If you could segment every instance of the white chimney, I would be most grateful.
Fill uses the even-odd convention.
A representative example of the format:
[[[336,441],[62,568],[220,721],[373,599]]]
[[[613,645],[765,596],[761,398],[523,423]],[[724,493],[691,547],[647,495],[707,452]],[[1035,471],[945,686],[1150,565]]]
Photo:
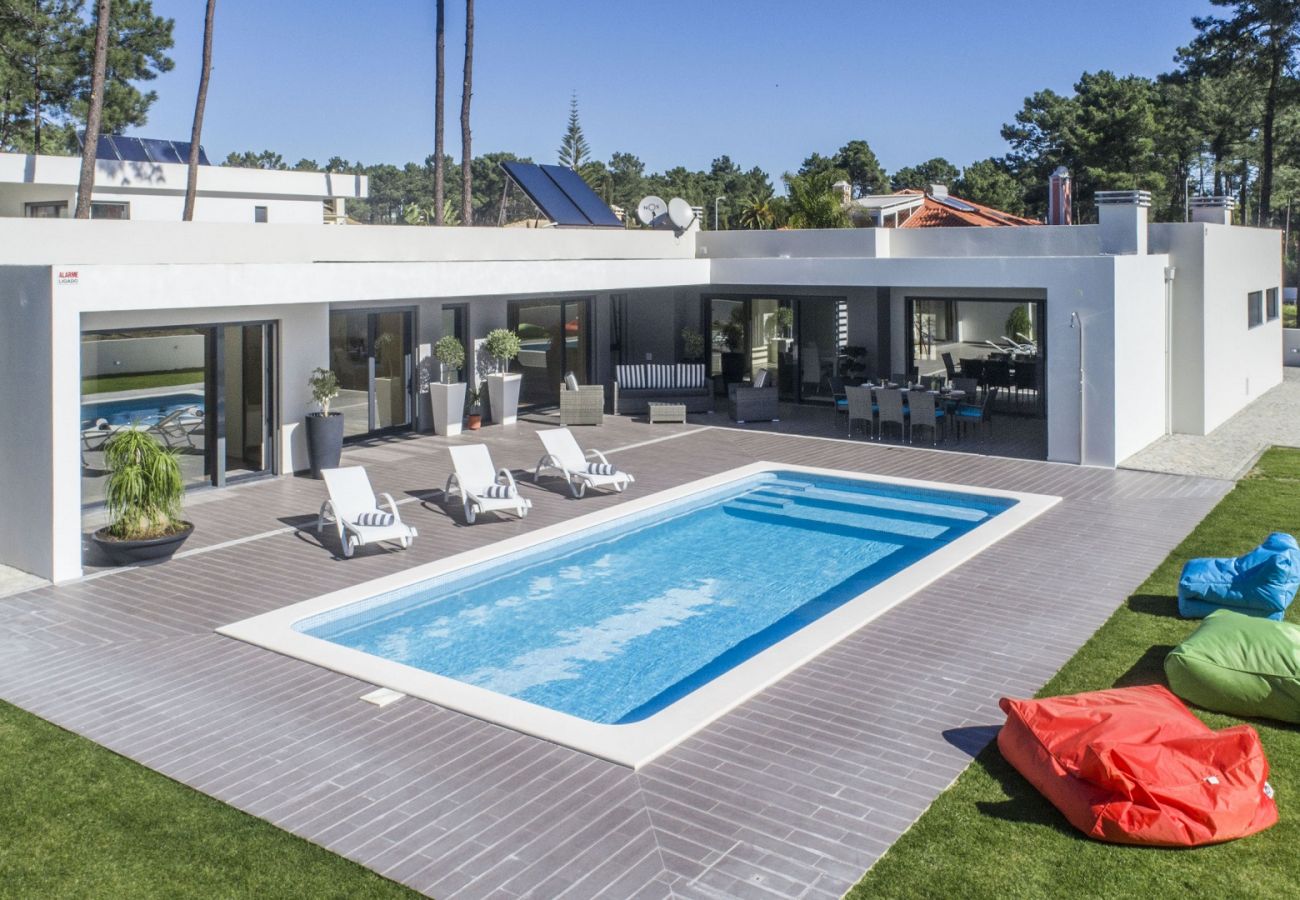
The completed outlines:
[[[1052,174],[1049,180],[1049,206],[1047,224],[1052,225],[1072,225],[1072,186],[1071,179],[1068,169],[1064,166],[1059,166]]]
[[[1232,196],[1214,195],[1208,196],[1194,197],[1190,199],[1191,215],[1191,221],[1196,222],[1228,225],[1232,225],[1232,216],[1237,202]]]
[[[847,181],[841,180],[836,182],[832,185],[832,189],[839,195],[841,204],[846,206],[850,204],[852,200],[852,189],[851,184]]]
[[[1148,211],[1151,200],[1149,191],[1133,190],[1119,191],[1098,191],[1095,196],[1098,211],[1101,234],[1101,253],[1111,255],[1147,255],[1148,223]]]
[[[948,186],[945,184],[941,184],[931,183],[928,188],[928,193],[933,197],[948,197]]]

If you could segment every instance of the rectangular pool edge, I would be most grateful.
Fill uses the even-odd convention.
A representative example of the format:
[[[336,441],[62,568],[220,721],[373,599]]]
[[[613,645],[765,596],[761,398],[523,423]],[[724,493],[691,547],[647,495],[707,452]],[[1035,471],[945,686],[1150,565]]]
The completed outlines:
[[[639,768],[866,625],[875,618],[1059,503],[1059,497],[782,463],[758,462],[700,479],[436,561],[430,562],[220,627],[219,633],[520,732],[634,769]],[[301,620],[428,579],[467,570],[664,505],[761,474],[779,471],[1013,500],[1014,505],[926,556],[924,565],[909,566],[643,720],[625,724],[600,724],[301,633],[293,628]]]

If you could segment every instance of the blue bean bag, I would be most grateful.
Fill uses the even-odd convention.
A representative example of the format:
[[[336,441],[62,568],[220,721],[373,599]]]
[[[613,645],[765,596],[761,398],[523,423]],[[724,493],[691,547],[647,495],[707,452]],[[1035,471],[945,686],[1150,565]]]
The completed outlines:
[[[1202,558],[1190,560],[1183,568],[1178,587],[1178,606],[1180,615],[1187,618],[1202,618],[1217,609],[1225,608],[1249,615],[1280,621],[1300,586],[1300,547],[1291,535],[1275,531],[1256,549],[1239,558]]]

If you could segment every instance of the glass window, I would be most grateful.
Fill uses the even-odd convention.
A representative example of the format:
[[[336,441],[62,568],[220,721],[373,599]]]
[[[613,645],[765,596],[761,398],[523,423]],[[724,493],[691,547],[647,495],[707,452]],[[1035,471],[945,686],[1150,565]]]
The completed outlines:
[[[91,219],[127,220],[130,218],[129,211],[131,206],[126,202],[92,202],[91,207]]]
[[[29,203],[25,204],[26,217],[35,218],[56,218],[65,217],[68,205],[67,201],[49,202]]]
[[[254,211],[254,215],[255,223],[268,223],[268,208],[265,206],[255,206]]]
[[[1267,320],[1272,321],[1278,319],[1280,315],[1279,298],[1279,292],[1278,288],[1271,288],[1267,290]]]
[[[1256,291],[1248,293],[1248,327],[1253,328],[1262,324],[1263,320],[1263,299],[1264,295],[1262,291]]]
[[[126,428],[146,429],[176,453],[187,486],[208,483],[211,473],[205,449],[207,437],[205,416],[208,394],[207,328],[174,329],[145,329],[106,333],[84,333],[81,340],[81,367],[82,377],[80,418],[83,503],[102,502],[104,495],[104,445],[116,431]]]

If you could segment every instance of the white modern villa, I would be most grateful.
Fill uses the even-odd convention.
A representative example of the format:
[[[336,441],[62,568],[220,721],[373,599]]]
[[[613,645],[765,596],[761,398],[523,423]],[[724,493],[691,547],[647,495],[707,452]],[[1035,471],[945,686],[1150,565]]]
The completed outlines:
[[[470,351],[493,328],[517,329],[526,346],[518,361],[525,407],[553,406],[567,371],[584,383],[610,385],[619,364],[681,362],[686,328],[713,338],[707,374],[722,376],[718,324],[733,322],[743,331],[743,379],[765,369],[774,374],[782,404],[830,407],[835,377],[950,374],[1015,341],[1033,345],[1035,359],[1007,389],[1022,427],[1038,430],[1039,459],[1112,467],[1167,433],[1205,434],[1282,380],[1281,249],[1278,232],[1228,225],[1229,208],[1207,202],[1187,224],[1148,224],[1145,194],[1113,191],[1099,197],[1100,224],[1067,226],[740,232],[682,230],[328,227],[330,204],[366,195],[364,177],[203,167],[197,222],[177,222],[186,169],[179,164],[100,161],[95,201],[129,208],[128,221],[69,221],[78,160],[0,154],[0,249],[0,419],[0,476],[12,514],[0,521],[0,562],[61,583],[82,574],[83,511],[103,498],[86,427],[130,407],[132,374],[170,373],[159,408],[200,405],[207,414],[181,429],[190,484],[219,487],[243,478],[290,475],[307,467],[303,417],[313,409],[307,382],[313,368],[331,368],[341,380],[348,438],[431,428],[426,385],[440,376],[430,348],[441,335],[456,335]],[[1009,315],[1021,307],[1030,333],[1007,334]],[[725,387],[720,384],[714,420],[725,420]]]

